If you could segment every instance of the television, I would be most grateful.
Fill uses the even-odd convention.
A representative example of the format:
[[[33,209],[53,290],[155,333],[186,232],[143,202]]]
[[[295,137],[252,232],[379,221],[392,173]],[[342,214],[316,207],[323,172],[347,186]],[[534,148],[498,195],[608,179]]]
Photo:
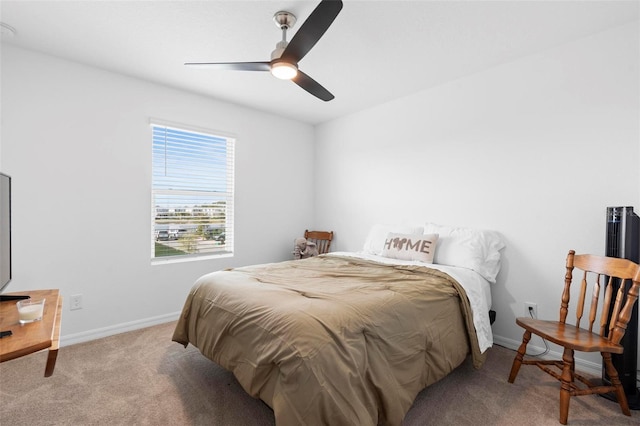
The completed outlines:
[[[0,172],[0,293],[3,292],[11,280],[12,276],[11,247],[11,177]]]

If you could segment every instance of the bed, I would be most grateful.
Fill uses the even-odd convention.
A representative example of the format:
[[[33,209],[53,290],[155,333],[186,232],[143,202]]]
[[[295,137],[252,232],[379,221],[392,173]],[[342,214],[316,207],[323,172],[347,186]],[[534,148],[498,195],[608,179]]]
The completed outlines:
[[[363,251],[331,253],[307,259],[249,266],[210,273],[197,280],[187,297],[173,336],[173,341],[197,347],[203,355],[233,373],[247,393],[262,400],[272,408],[278,425],[400,425],[416,396],[423,388],[443,378],[470,356],[476,369],[481,367],[492,341],[489,317],[491,280],[467,266],[446,265],[442,256],[439,263],[434,262],[434,255],[447,253],[447,229],[439,228],[440,233],[423,234],[427,225],[410,234],[398,232],[402,227],[388,227],[371,231]],[[405,236],[404,247],[417,247],[416,239],[430,239],[429,263],[393,253],[380,247],[380,240],[388,240],[394,235]],[[498,250],[503,247],[500,242],[492,247]]]

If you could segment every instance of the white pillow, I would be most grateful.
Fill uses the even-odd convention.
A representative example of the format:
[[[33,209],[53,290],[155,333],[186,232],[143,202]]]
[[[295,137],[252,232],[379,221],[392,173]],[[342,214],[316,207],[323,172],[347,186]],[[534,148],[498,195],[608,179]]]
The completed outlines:
[[[418,261],[431,264],[433,261],[434,254],[438,238],[438,234],[409,234],[389,233],[385,241],[382,256],[395,259]]]
[[[500,269],[500,250],[506,246],[498,233],[494,231],[472,229],[471,228],[442,226],[432,223],[426,223],[424,230],[424,234],[439,234],[433,263],[455,266],[471,269],[477,272],[490,282],[495,284],[497,275]]]
[[[385,239],[389,233],[419,234],[423,234],[423,228],[420,226],[406,225],[398,225],[374,224],[370,230],[363,247],[363,252],[371,254],[382,255]]]

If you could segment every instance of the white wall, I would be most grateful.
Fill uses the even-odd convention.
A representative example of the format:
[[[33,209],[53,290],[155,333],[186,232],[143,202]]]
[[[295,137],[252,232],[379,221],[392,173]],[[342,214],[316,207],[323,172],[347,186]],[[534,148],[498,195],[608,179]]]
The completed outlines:
[[[6,291],[59,287],[67,303],[63,313],[62,342],[74,342],[175,318],[194,280],[202,274],[227,267],[289,259],[294,241],[313,221],[313,197],[307,182],[291,179],[291,170],[313,169],[313,128],[308,125],[24,50],[2,46],[2,125],[1,134],[2,154],[0,169],[13,177],[13,280]],[[236,176],[235,257],[224,259],[152,266],[150,260],[151,216],[150,212],[151,150],[150,117],[231,133],[236,136]],[[83,294],[83,309],[70,311],[68,306],[69,295]]]
[[[524,302],[538,303],[538,316],[556,317],[564,274],[564,263],[568,250],[604,254],[606,206],[634,206],[640,212],[640,149],[639,34],[637,22],[602,33],[364,111],[320,126],[316,129],[316,201],[318,226],[335,230],[335,250],[359,250],[370,226],[377,222],[435,223],[493,229],[502,233],[507,244],[501,274],[493,289],[493,307],[498,313],[493,329],[496,342],[509,345],[520,343],[522,332],[513,319],[524,314]]]
[[[500,230],[507,242],[502,273],[493,289],[493,306],[499,316],[493,328],[497,343],[515,345],[522,335],[513,318],[522,314],[524,301],[537,303],[540,316],[556,316],[558,293],[567,249],[603,254],[605,208],[612,205],[631,205],[640,210],[639,33],[637,23],[608,31],[328,123],[315,128],[282,118],[27,51],[3,46],[1,81],[2,124],[0,170],[14,177],[14,279],[8,291],[59,287],[64,297],[82,293],[84,309],[63,312],[63,345],[174,318],[194,280],[203,273],[231,266],[288,259],[293,238],[310,225],[336,231],[334,250],[359,250],[370,225],[377,222],[435,222]],[[236,256],[232,259],[151,266],[149,257],[150,203],[150,149],[149,116],[235,134],[237,138],[236,181]],[[290,169],[316,169],[315,199],[305,183],[290,179]]]

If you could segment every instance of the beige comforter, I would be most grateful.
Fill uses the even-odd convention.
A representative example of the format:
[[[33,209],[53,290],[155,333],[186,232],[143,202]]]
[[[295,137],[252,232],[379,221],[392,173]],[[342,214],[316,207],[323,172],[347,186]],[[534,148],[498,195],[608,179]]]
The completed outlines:
[[[248,393],[265,401],[274,410],[277,425],[399,425],[420,390],[448,374],[472,352],[475,366],[479,368],[485,359],[479,351],[468,300],[459,284],[445,273],[432,269],[413,266],[391,266],[349,257],[322,256],[307,259],[246,267],[211,273],[200,278],[189,293],[172,340],[185,345],[191,343],[207,357],[232,372]]]

